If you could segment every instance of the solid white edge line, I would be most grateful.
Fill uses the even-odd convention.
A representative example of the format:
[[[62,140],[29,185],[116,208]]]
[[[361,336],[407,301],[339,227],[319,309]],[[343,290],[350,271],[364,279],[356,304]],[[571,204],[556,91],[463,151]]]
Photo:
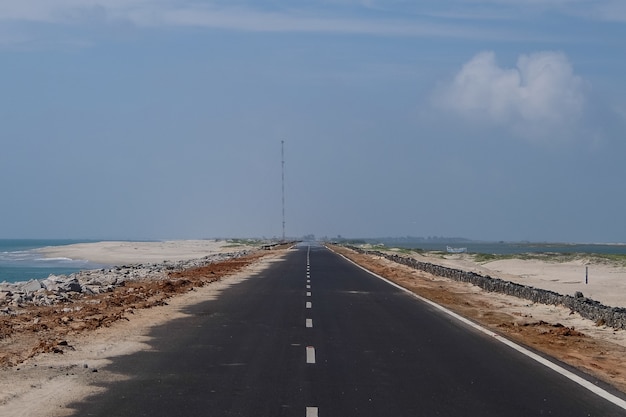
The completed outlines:
[[[397,284],[379,275],[356,263],[343,255],[337,254],[361,269],[376,277],[401,290],[434,307],[456,319],[485,334],[490,336],[513,349],[521,353],[567,378],[617,406],[626,410],[626,401],[610,393],[568,370],[527,349],[504,337],[475,323],[432,301],[414,293],[408,289]]]
[[[306,407],[306,417],[318,417],[318,407]]]
[[[315,355],[315,348],[312,346],[307,346],[306,349],[306,363],[313,364],[317,363],[316,362]]]

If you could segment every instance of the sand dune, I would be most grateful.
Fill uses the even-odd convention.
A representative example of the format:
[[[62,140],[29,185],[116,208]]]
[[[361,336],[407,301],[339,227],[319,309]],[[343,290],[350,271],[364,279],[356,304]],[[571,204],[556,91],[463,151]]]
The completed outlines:
[[[96,263],[108,265],[117,265],[143,263],[156,263],[166,261],[176,261],[200,258],[211,254],[244,250],[250,247],[222,240],[175,240],[173,241],[143,242],[119,241],[108,241],[89,243],[84,243],[44,248],[40,251],[47,257],[51,258],[64,257],[77,260],[86,260]]]

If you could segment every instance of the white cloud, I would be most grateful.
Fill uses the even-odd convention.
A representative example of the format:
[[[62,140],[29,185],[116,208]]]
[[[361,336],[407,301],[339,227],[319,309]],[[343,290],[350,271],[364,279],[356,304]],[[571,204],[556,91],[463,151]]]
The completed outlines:
[[[524,13],[531,12],[536,13],[555,12],[567,15],[572,15],[584,19],[591,19],[603,21],[617,21],[626,22],[626,2],[623,0],[457,0],[461,3],[466,3],[475,8],[478,6],[486,6],[486,10],[491,10],[491,8],[501,6],[508,9],[511,17]]]
[[[467,120],[506,128],[522,136],[538,138],[549,136],[560,130],[570,131],[583,114],[585,99],[585,88],[583,80],[573,72],[572,66],[564,54],[557,52],[542,52],[519,56],[516,68],[503,68],[498,65],[494,52],[482,52],[475,56],[461,68],[452,81],[435,92],[434,102],[437,107],[454,112]]]
[[[236,30],[252,16],[257,20],[268,19],[270,24],[278,15],[295,23],[302,22],[307,25],[309,19],[303,14],[308,9],[291,5],[275,8],[276,13],[263,12],[255,2],[245,1],[241,2],[186,0],[3,0],[0,4],[0,20],[14,20],[63,23],[71,22],[83,10],[97,8],[106,11],[109,17],[136,20],[144,23],[148,15],[152,16],[153,23],[159,21],[165,24],[186,24],[191,20],[193,25],[199,22],[213,27],[214,17],[218,18],[222,15],[241,15],[242,22],[234,24]],[[428,1],[417,4],[385,0],[329,0],[315,3],[318,7],[309,7],[309,11],[326,11],[316,18],[328,18],[331,24],[333,20],[327,13],[338,12],[337,7],[346,6],[355,7],[352,11],[363,10],[385,10],[414,16],[435,16],[455,18],[464,17],[470,20],[490,18],[500,19],[506,17],[514,19],[528,12],[556,11],[565,14],[574,14],[581,17],[605,20],[626,20],[626,3],[622,0],[450,0],[442,7],[441,2]],[[374,32],[381,32],[380,25],[385,25],[385,30],[392,33],[405,32],[412,33],[407,27],[411,25],[415,26],[416,22],[410,19],[406,21],[393,21],[378,20],[379,26],[373,28]],[[193,19],[186,17],[182,19],[159,19],[164,14],[180,13],[184,14],[198,12],[205,17]],[[316,30],[327,29],[329,25],[323,25],[319,29],[315,23]],[[343,24],[346,20],[335,18],[337,23]],[[358,22],[367,24],[368,20],[353,19]],[[358,27],[357,32],[368,31]],[[252,29],[256,30],[256,24],[252,24]],[[446,29],[454,29],[451,25]]]
[[[461,26],[456,22],[434,21],[414,14],[403,17],[375,16],[371,14],[349,13],[330,7],[303,8],[287,7],[265,10],[251,2],[247,5],[234,5],[226,2],[187,0],[5,0],[0,3],[0,21],[25,22],[42,22],[63,25],[79,23],[95,15],[102,20],[112,21],[119,20],[127,21],[141,27],[155,27],[162,26],[185,27],[189,26],[263,32],[306,32],[360,34],[368,35],[486,39],[528,39],[528,35],[500,29],[471,26]],[[373,6],[367,2],[358,1],[362,10]]]

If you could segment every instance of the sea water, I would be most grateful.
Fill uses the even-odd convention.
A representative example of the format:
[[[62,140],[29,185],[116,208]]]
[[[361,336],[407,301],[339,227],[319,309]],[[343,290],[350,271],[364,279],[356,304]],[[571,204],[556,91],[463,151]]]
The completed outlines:
[[[83,260],[64,258],[46,258],[40,251],[43,247],[68,245],[78,243],[98,242],[93,240],[40,240],[22,239],[16,240],[0,239],[0,282],[16,282],[47,278],[50,275],[67,275],[84,269],[97,269],[104,266]],[[382,243],[390,247],[417,248],[429,251],[446,251],[446,246],[463,247],[470,253],[501,254],[536,253],[550,252],[557,253],[589,253],[612,254],[626,254],[626,244],[579,244],[557,243],[503,242],[483,242],[453,239],[446,241],[440,238],[435,242],[422,239],[400,238],[383,239],[366,239],[370,243]]]
[[[14,282],[27,281],[31,279],[43,279],[51,275],[67,275],[81,270],[98,268],[101,266],[84,260],[64,258],[47,258],[39,251],[45,247],[66,245],[78,243],[94,242],[85,240],[50,240],[14,239],[0,239],[0,282]]]
[[[390,247],[394,247],[416,249],[421,249],[427,251],[439,251],[446,252],[446,246],[466,248],[468,253],[492,254],[501,255],[532,253],[579,253],[612,254],[626,254],[626,244],[620,243],[609,243],[605,244],[597,243],[554,243],[542,242],[538,243],[528,242],[488,242],[450,239],[448,242],[440,238],[435,242],[417,239],[413,240],[409,238],[397,239],[391,238],[389,239],[379,239],[378,242]],[[377,241],[368,239],[369,243],[376,243]]]

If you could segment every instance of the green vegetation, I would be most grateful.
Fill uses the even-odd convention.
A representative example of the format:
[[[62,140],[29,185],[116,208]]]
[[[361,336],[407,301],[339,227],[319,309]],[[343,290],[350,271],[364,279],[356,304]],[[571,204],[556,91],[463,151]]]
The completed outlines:
[[[592,260],[604,263],[613,263],[626,268],[626,254],[593,254],[591,257]]]
[[[515,259],[522,260],[537,260],[546,262],[561,263],[569,262],[577,260],[581,260],[597,264],[609,264],[624,267],[626,267],[626,254],[610,254],[592,253],[570,252],[534,252],[506,254],[472,253],[467,254],[472,260],[478,263],[486,263],[501,260]],[[391,247],[380,243],[369,245],[360,245],[367,250],[375,250],[399,253],[409,255],[415,253],[437,257],[442,259],[451,254],[444,251],[429,251],[419,248],[405,248]]]
[[[407,254],[416,253],[423,254],[424,252],[424,250],[419,248],[398,248],[397,251],[401,253]]]
[[[539,253],[501,254],[486,254],[478,253],[472,255],[474,261],[478,263],[486,263],[501,260],[513,259],[530,260],[538,260],[548,262],[560,263],[569,262],[576,260],[587,260],[593,263],[598,263],[615,264],[619,266],[626,266],[626,255],[620,254],[606,254],[570,253],[541,252]]]
[[[228,248],[232,247],[249,246],[259,246],[263,244],[264,244],[264,242],[260,240],[256,239],[228,239],[227,241],[228,243],[222,247]]]
[[[341,239],[338,241],[342,244],[355,245],[364,245],[368,243],[364,240],[360,239]]]
[[[507,254],[483,254],[479,253],[473,255],[474,261],[479,263],[483,263],[509,259],[534,260],[538,260],[542,261],[559,263],[572,261],[577,259],[588,258],[589,254],[575,253],[566,253],[544,252],[538,253],[529,253]]]

